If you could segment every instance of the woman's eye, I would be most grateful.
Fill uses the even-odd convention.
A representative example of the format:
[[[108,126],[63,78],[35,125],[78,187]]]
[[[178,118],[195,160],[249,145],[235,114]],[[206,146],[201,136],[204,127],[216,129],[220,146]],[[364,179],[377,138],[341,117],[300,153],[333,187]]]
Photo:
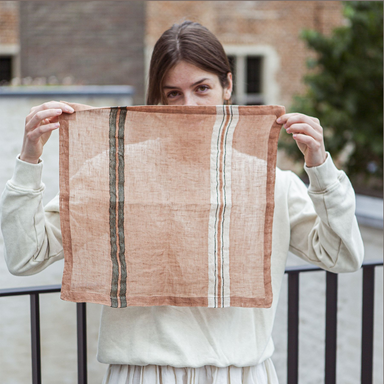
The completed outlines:
[[[172,91],[168,93],[167,96],[169,98],[174,98],[178,96],[178,92],[176,91]]]
[[[197,91],[200,92],[204,92],[208,90],[210,88],[206,85],[201,85],[197,87]]]

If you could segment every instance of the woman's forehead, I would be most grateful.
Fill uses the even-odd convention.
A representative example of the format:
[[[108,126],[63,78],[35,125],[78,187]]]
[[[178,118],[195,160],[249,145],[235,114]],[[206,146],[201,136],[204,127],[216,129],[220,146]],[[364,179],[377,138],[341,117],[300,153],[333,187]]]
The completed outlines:
[[[204,70],[194,65],[184,61],[181,61],[178,63],[168,71],[164,79],[163,87],[168,88],[166,87],[178,86],[182,84],[187,85],[192,85],[197,84],[202,81],[219,81],[218,76],[210,72]]]

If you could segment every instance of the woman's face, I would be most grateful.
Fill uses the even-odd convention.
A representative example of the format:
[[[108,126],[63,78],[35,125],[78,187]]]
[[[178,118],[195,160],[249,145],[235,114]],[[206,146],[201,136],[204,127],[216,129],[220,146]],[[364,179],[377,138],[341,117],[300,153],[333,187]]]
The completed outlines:
[[[181,61],[168,71],[163,84],[163,94],[168,105],[184,105],[188,106],[209,105],[223,105],[224,101],[230,99],[232,90],[232,76],[230,72],[228,75],[228,87],[223,88],[217,75],[203,70],[185,61]]]

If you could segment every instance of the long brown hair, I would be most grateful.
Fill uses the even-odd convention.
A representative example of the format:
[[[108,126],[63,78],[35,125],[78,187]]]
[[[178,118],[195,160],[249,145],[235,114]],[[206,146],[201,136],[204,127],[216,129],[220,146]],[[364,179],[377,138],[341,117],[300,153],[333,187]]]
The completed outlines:
[[[180,61],[185,61],[206,71],[217,75],[223,88],[228,87],[228,74],[230,70],[228,59],[221,44],[214,34],[210,32],[207,28],[196,22],[185,21],[181,24],[175,24],[169,29],[165,31],[156,43],[153,51],[150,65],[147,98],[147,105],[167,104],[162,91],[164,80],[167,73],[172,68]]]

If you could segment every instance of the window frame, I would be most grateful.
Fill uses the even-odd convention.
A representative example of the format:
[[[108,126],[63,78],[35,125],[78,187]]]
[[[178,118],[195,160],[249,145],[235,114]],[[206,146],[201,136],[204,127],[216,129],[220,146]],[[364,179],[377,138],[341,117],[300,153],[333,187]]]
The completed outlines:
[[[227,55],[235,58],[235,71],[234,76],[236,80],[236,85],[234,95],[234,100],[237,105],[247,105],[248,103],[269,104],[279,104],[279,100],[280,88],[276,80],[277,76],[277,72],[280,66],[280,61],[279,56],[273,47],[266,45],[224,45],[224,48]],[[262,61],[261,70],[261,93],[257,94],[247,94],[246,89],[246,63],[247,57],[261,57]]]

